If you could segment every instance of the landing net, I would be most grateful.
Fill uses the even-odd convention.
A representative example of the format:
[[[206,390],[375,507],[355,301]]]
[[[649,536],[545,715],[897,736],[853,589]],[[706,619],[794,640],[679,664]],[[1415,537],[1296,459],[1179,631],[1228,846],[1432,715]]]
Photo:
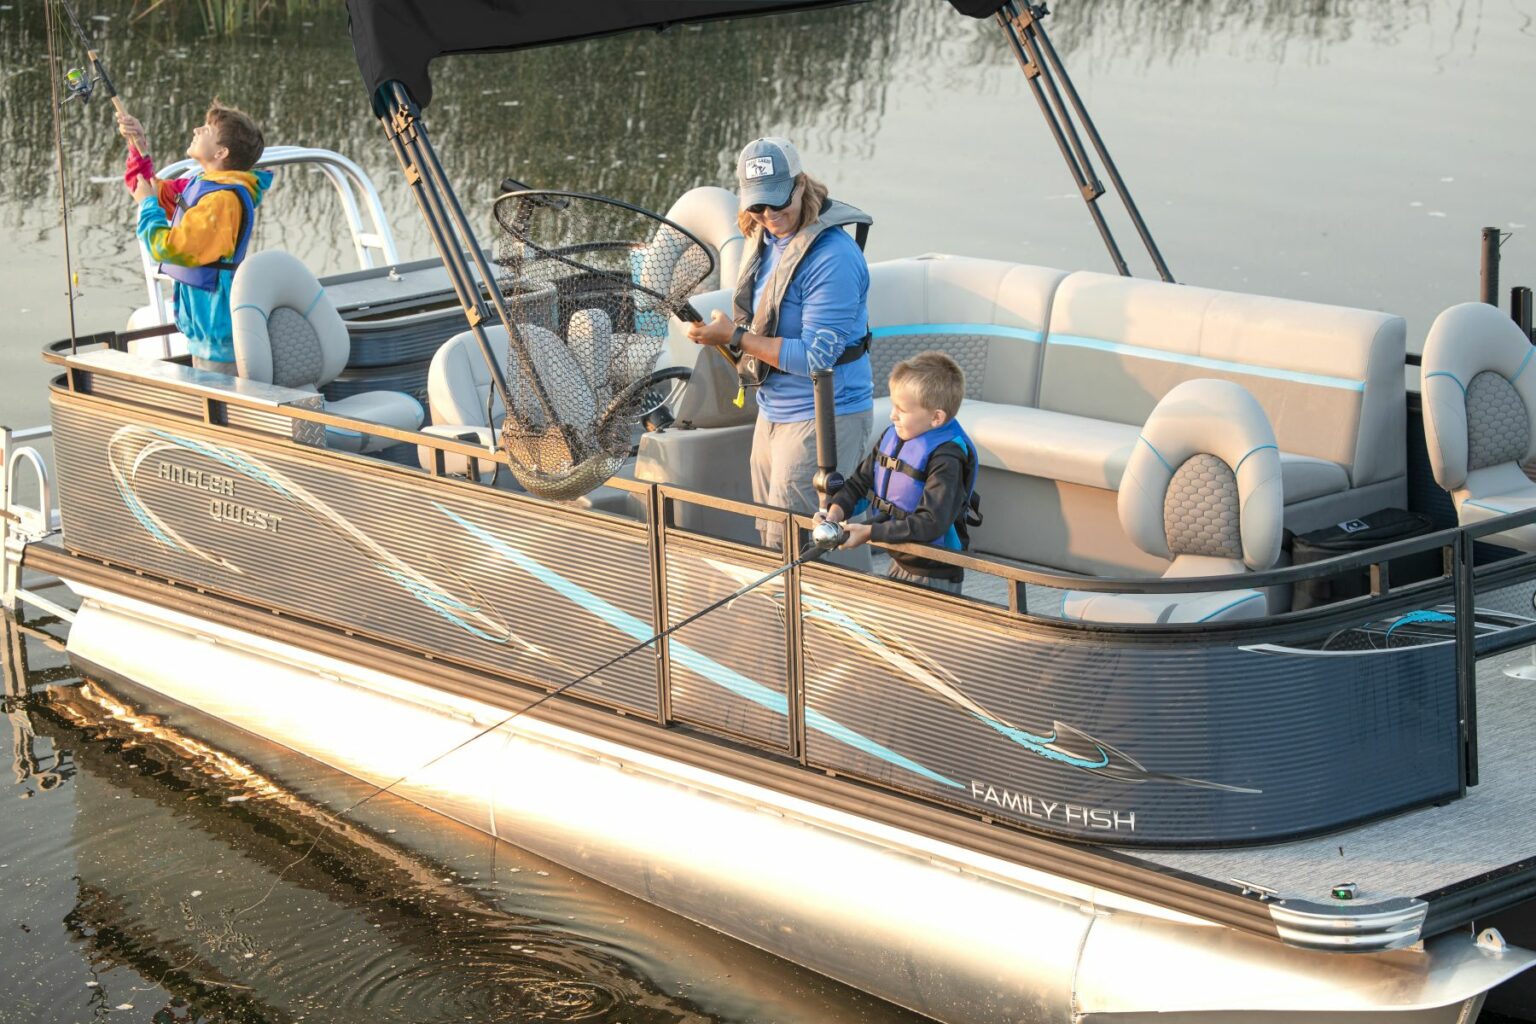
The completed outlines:
[[[614,199],[566,192],[524,191],[501,195],[494,207],[500,229],[493,253],[512,328],[506,373],[510,401],[500,432],[514,477],[529,493],[564,501],[589,492],[611,477],[628,457],[642,417],[662,402],[687,371],[654,371],[666,335],[668,318],[675,313],[697,319],[686,299],[713,271],[715,257],[695,237],[662,217]]]

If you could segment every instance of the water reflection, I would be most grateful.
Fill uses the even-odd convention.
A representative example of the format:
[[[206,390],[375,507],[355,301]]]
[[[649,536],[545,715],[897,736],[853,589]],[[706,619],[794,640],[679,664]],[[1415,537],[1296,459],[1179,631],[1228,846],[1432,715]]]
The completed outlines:
[[[69,677],[69,671],[58,666],[33,674],[29,664],[29,644],[22,630],[7,617],[0,617],[0,644],[4,645],[0,658],[0,673],[4,686],[0,704],[10,724],[12,740],[12,771],[19,798],[25,799],[57,789],[77,773],[70,750],[37,736],[33,718],[34,711],[43,699],[32,693],[32,684],[59,680]]]
[[[550,187],[579,187],[663,208],[689,186],[726,182],[740,143],[774,126],[798,126],[804,151],[868,157],[894,78],[1012,64],[992,22],[961,18],[937,0],[861,4],[797,16],[682,27],[664,34],[634,33],[557,48],[439,61],[433,66],[437,100],[428,116],[449,174],[471,202],[489,199],[505,174]],[[211,95],[246,108],[268,127],[269,140],[337,149],[357,158],[380,180],[395,173],[377,124],[366,112],[340,2],[314,10],[300,5],[257,38],[204,35],[196,5],[170,5],[138,18],[135,0],[103,0],[83,8],[115,79],[128,105],[142,115],[161,163],[178,156]],[[1044,23],[1063,54],[1082,50],[1089,60],[1179,61],[1216,46],[1242,46],[1248,56],[1279,62],[1297,45],[1317,51],[1363,33],[1388,42],[1407,28],[1434,19],[1460,31],[1462,7],[1381,0],[1203,0],[1150,4],[1131,0],[1062,3]],[[57,204],[51,169],[54,149],[42,4],[18,4],[0,16],[0,146],[13,164],[40,172],[0,177],[0,223],[18,228],[34,203]],[[63,121],[72,205],[118,202],[115,182],[99,182],[122,162],[107,103],[97,98],[89,107],[66,104]],[[284,179],[282,225],[262,224],[284,236],[263,241],[287,246],[330,217],[326,190]],[[66,67],[82,62],[72,45],[63,50]]]
[[[45,689],[7,664],[8,691],[29,690],[27,749],[54,759],[69,798],[50,790],[34,809],[65,828],[49,838],[0,834],[0,860],[11,861],[6,894],[18,921],[61,921],[70,951],[33,970],[35,987],[51,991],[52,1011],[27,1020],[68,1020],[125,1006],[153,1021],[503,1022],[912,1021],[916,1018],[678,919],[388,795],[337,822],[328,808],[351,805],[371,788],[127,685],[64,680],[69,668],[47,652],[55,685]],[[18,878],[45,869],[56,875],[56,903],[15,885]]]
[[[1187,283],[1404,313],[1416,348],[1435,312],[1474,293],[1478,234],[1485,223],[1521,232],[1535,217],[1522,175],[1536,155],[1530,135],[1508,131],[1525,109],[1518,83],[1533,78],[1530,14],[1507,6],[1421,0],[1062,0],[1046,21],[1177,277]],[[534,51],[439,60],[429,122],[448,171],[484,232],[489,228],[488,200],[501,177],[602,192],[661,209],[694,184],[729,182],[731,157],[749,136],[788,133],[833,190],[876,216],[872,259],[944,250],[1073,269],[1108,269],[1108,262],[995,25],[956,16],[941,0],[890,0],[807,14],[627,35]],[[340,2],[295,6],[260,34],[208,38],[192,3],[131,20],[135,0],[86,0],[91,27],[130,106],[146,118],[159,157],[177,156],[212,94],[253,110],[275,141],[332,147],[358,160],[377,180],[406,258],[432,255],[432,247],[361,92]],[[27,344],[0,347],[0,375],[30,384],[43,379],[31,346],[66,331],[41,3],[16,3],[0,13],[0,144],[14,173],[0,177],[0,277],[10,283],[4,333]],[[144,298],[128,200],[118,182],[123,155],[104,103],[63,111],[82,329],[118,327]],[[317,175],[282,173],[257,226],[256,246],[288,248],[322,273],[352,268],[330,189]],[[1505,246],[1505,280],[1530,283],[1529,246]],[[1111,203],[1107,213],[1122,243],[1133,236]],[[12,384],[33,423],[42,404]]]

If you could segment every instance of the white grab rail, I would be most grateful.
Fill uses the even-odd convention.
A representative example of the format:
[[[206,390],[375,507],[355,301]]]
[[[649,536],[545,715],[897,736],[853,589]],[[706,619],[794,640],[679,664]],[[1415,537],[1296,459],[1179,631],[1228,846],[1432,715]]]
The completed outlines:
[[[317,147],[268,146],[257,163],[257,168],[312,164],[331,181],[339,197],[343,214],[350,232],[359,270],[396,264],[400,258],[379,192],[366,172],[352,160],[333,151]],[[166,276],[160,274],[147,249],[141,243],[140,252],[150,307],[159,323],[169,323],[171,318]],[[179,178],[196,170],[196,161],[186,158],[159,170],[157,175],[166,181]],[[364,211],[368,222],[365,226]]]
[[[52,438],[52,426],[45,426],[16,430],[0,424],[0,604],[6,614],[17,615],[23,602],[67,621],[74,620],[72,612],[22,586],[22,558],[27,545],[59,530],[59,513],[54,499],[51,474],[41,453],[32,446],[19,446],[20,442],[43,440]],[[35,478],[38,498],[35,506],[23,504],[16,499],[17,469],[22,466],[29,466]]]

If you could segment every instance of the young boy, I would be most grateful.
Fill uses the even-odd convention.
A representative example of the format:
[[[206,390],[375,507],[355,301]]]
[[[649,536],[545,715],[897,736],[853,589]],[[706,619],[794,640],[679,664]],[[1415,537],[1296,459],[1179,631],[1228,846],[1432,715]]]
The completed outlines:
[[[892,424],[831,502],[824,518],[833,522],[845,521],[861,499],[868,497],[872,514],[868,523],[849,523],[844,548],[855,548],[867,542],[929,544],[955,551],[965,550],[968,539],[965,527],[981,522],[971,516],[978,463],[973,443],[954,419],[963,400],[965,385],[963,370],[946,354],[930,350],[896,364],[889,377]],[[961,593],[964,569],[902,552],[892,552],[889,577],[951,593]]]
[[[271,172],[251,170],[265,147],[261,131],[247,114],[214,101],[207,111],[204,124],[196,128],[185,154],[200,163],[201,173],[167,182],[155,178],[148,159],[131,152],[124,180],[138,205],[137,234],[161,269],[174,280],[175,325],[188,340],[195,367],[231,374],[236,373],[228,293],[234,270],[245,256],[254,222],[255,210],[271,180]],[[143,152],[144,129],[138,119],[121,112],[117,117],[120,133]]]

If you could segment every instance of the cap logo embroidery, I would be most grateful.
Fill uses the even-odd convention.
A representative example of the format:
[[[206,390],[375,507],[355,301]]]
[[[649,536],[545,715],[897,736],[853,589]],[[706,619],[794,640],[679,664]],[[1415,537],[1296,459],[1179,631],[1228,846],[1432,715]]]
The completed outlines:
[[[744,169],[744,179],[749,180],[773,174],[773,161],[771,157],[758,157],[749,159],[746,163]]]

